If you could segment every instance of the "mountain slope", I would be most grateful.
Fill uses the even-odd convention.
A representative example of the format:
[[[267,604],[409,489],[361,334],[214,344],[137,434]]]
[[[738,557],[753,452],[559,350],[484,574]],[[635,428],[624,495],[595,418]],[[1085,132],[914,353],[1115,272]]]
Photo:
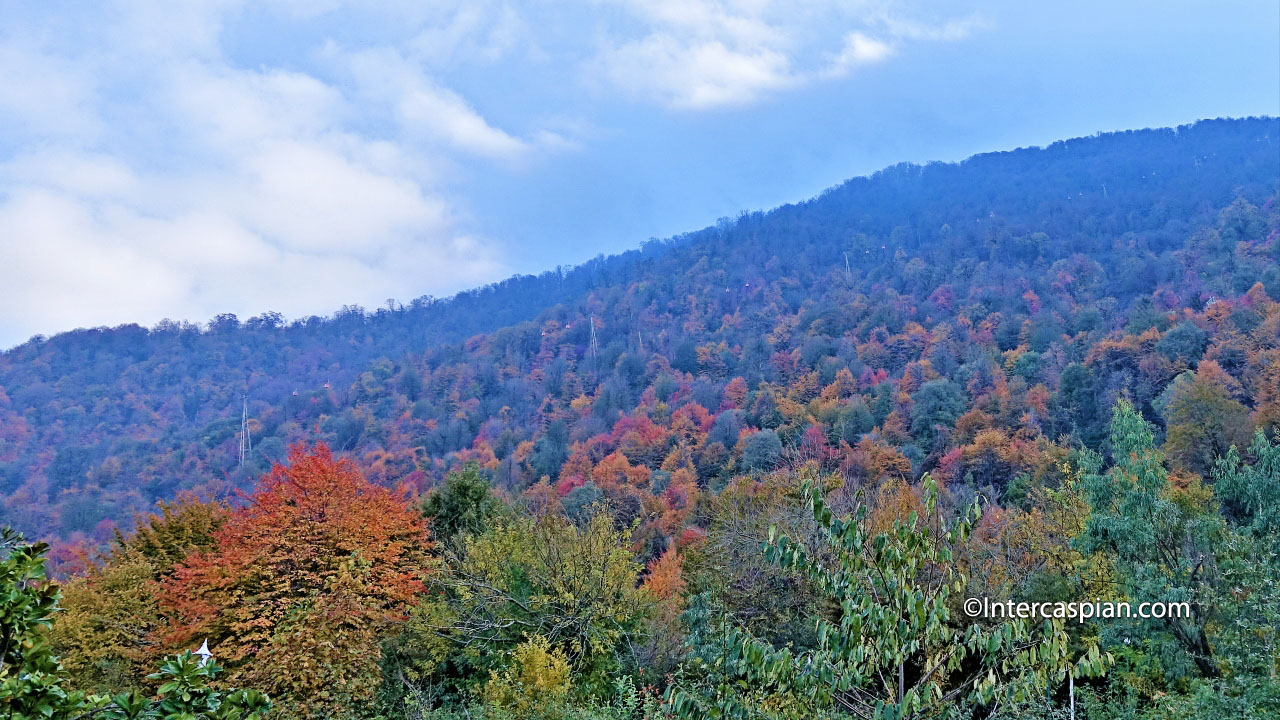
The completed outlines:
[[[425,489],[456,463],[475,459],[510,493],[552,494],[569,507],[603,495],[642,518],[655,547],[689,524],[694,495],[737,474],[804,456],[865,479],[935,469],[964,486],[1018,496],[1008,483],[1052,482],[1053,460],[1075,444],[1099,445],[1107,408],[1126,393],[1160,426],[1177,425],[1186,387],[1204,388],[1250,424],[1269,427],[1275,418],[1280,245],[1275,195],[1280,174],[1280,122],[1268,119],[1206,121],[1182,128],[1109,134],[972,158],[960,164],[901,165],[829,190],[819,197],[538,277],[519,277],[447,300],[426,299],[369,313],[356,308],[288,324],[270,313],[244,322],[222,315],[203,328],[187,324],[84,330],[31,341],[0,355],[0,479],[5,521],[37,534],[105,536],[112,525],[183,489],[226,490],[261,472],[299,438],[324,438],[382,481]],[[247,394],[255,449],[248,464],[236,464],[241,400]],[[1186,472],[1204,471],[1198,458],[1224,438],[1186,439]]]

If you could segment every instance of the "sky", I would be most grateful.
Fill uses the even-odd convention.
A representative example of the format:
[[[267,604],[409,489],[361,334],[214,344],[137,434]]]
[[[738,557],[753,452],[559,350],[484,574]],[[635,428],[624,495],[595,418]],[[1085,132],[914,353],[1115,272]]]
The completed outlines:
[[[535,273],[712,224],[719,218],[808,198],[841,181],[903,161],[948,160],[1111,130],[1180,125],[1200,118],[1280,114],[1280,4],[1270,0],[1199,2],[891,2],[876,0],[561,0],[557,2],[270,0],[101,1],[97,2],[0,2],[0,348],[73,328],[281,312],[288,318],[328,314],[348,303],[372,308],[425,295],[441,296],[520,273]]]

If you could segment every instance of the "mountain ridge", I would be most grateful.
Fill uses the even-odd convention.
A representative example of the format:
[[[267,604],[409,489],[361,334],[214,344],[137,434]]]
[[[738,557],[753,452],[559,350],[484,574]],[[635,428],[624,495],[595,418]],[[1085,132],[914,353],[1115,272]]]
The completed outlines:
[[[1173,127],[1098,132],[1093,135],[1059,140],[1044,146],[1031,146],[979,153],[956,162],[934,161],[923,163],[902,162],[867,175],[855,176],[823,190],[810,198],[780,205],[768,210],[742,211],[738,217],[768,214],[809,205],[850,190],[861,181],[869,181],[893,172],[956,169],[1041,152],[1068,151],[1074,147],[1088,147],[1087,141],[1123,137],[1146,133],[1167,139],[1189,130],[1203,129],[1215,123],[1260,123],[1280,127],[1275,117],[1262,117],[1205,119]],[[455,303],[489,293],[496,293],[531,281],[552,279],[555,275],[583,270],[603,262],[636,259],[634,254],[646,255],[649,248],[669,247],[683,241],[690,241],[735,219],[725,217],[716,224],[663,239],[649,239],[636,248],[612,255],[599,254],[579,264],[563,266],[534,275],[521,273],[441,298],[425,294],[410,301],[408,307],[417,309]],[[62,336],[107,331],[133,332],[140,329],[154,331],[175,327],[184,328],[197,327],[207,331],[235,314],[224,313],[206,322],[164,319],[149,329],[136,323],[76,328],[47,335],[42,333],[0,352],[0,356],[11,354],[26,345],[47,342]],[[267,310],[245,322],[250,323],[256,318],[262,326],[281,321],[290,327],[304,328],[318,321],[336,322],[356,310],[366,310],[357,304],[346,304],[330,316],[307,316],[285,321],[279,313]],[[385,310],[379,307],[371,312],[375,317]],[[1276,147],[1280,149],[1280,138],[1275,138]],[[1273,142],[1268,133],[1263,139]]]
[[[971,157],[959,163],[901,164],[836,186],[808,200],[752,214],[565,270],[512,278],[443,300],[425,299],[370,313],[348,305],[331,318],[293,321],[268,313],[246,321],[219,315],[205,329],[186,323],[80,330],[32,340],[0,354],[0,477],[6,520],[51,535],[100,535],[154,501],[191,487],[216,492],[247,483],[296,440],[319,437],[354,455],[381,480],[424,490],[456,463],[478,459],[505,490],[522,493],[541,476],[560,482],[573,448],[612,434],[621,420],[657,407],[645,394],[667,378],[708,414],[704,434],[725,413],[725,387],[741,376],[753,400],[768,387],[791,388],[805,373],[779,367],[779,354],[795,354],[824,387],[837,364],[856,376],[870,408],[887,382],[897,396],[920,388],[904,374],[921,361],[938,321],[963,338],[956,353],[985,353],[999,366],[1016,349],[1052,357],[1035,379],[1051,393],[1061,393],[1059,374],[1111,334],[1132,324],[1133,304],[1148,296],[1143,314],[1172,316],[1206,312],[1211,297],[1240,298],[1257,281],[1274,300],[1280,279],[1269,249],[1274,214],[1280,122],[1273,118],[1204,121],[1179,128],[1120,132]],[[923,446],[922,427],[886,444],[907,452],[914,473],[938,465],[948,449]],[[241,396],[248,394],[259,454],[243,469],[234,462]],[[781,444],[796,448],[807,427],[830,427],[816,415],[767,427],[745,412],[738,433],[782,429]],[[895,409],[901,424],[913,404],[889,396],[872,416],[881,439]],[[1111,279],[1095,257],[1139,264],[1134,275]],[[1242,240],[1223,242],[1224,214],[1244,214]],[[732,457],[700,483],[744,467],[743,451],[720,444]],[[566,426],[555,452],[536,453],[558,422]],[[1038,315],[1051,339],[1022,337]],[[929,361],[928,372],[955,381],[946,361]],[[993,321],[991,347],[971,328]],[[917,349],[909,324],[929,336]],[[1196,237],[1211,229],[1221,237],[1210,244]],[[1093,328],[1079,318],[1091,311],[1100,317]],[[1155,418],[1154,391],[1142,409]],[[1083,429],[1075,441],[1097,444]],[[983,395],[965,388],[967,404]]]

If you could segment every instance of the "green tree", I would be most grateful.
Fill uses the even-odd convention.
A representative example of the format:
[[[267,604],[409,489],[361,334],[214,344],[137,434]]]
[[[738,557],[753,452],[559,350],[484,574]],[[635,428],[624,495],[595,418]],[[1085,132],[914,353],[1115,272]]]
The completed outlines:
[[[158,571],[154,564],[134,551],[121,549],[102,565],[90,567],[86,575],[71,578],[64,584],[58,621],[49,631],[49,640],[76,688],[89,692],[107,692],[142,688],[141,682],[159,654],[154,633],[164,624],[154,593],[154,584]]]
[[[184,652],[162,663],[159,671],[148,677],[161,682],[155,700],[148,700],[136,694],[115,696],[112,701],[116,708],[103,715],[108,720],[257,720],[266,716],[273,707],[268,697],[255,690],[220,690],[211,685],[223,668],[211,660],[203,660],[189,652]]]
[[[176,563],[185,559],[190,553],[209,549],[229,510],[219,503],[199,501],[194,495],[182,494],[176,502],[161,502],[156,514],[138,518],[137,529],[129,535],[118,532],[110,549],[82,575],[71,578],[61,584],[62,594],[58,622],[50,629],[49,640],[77,689],[89,692],[110,692],[141,688],[144,676],[162,656],[156,632],[165,625],[156,599],[156,583],[168,577]]]
[[[464,468],[447,473],[444,485],[431,493],[423,503],[423,513],[430,519],[433,535],[437,543],[448,549],[456,547],[463,537],[482,533],[502,511],[502,502],[492,494],[491,487],[476,463],[468,463]]]
[[[1105,426],[1095,397],[1094,380],[1088,367],[1079,363],[1071,363],[1065,367],[1061,375],[1056,401],[1059,412],[1058,423],[1066,430],[1073,431],[1083,445],[1095,447],[1105,433]]]
[[[604,494],[594,482],[589,481],[584,484],[572,490],[560,501],[566,516],[575,523],[581,525],[586,524],[597,511],[604,500]]]
[[[1151,429],[1128,403],[1119,403],[1111,424],[1112,465],[1104,473],[1100,457],[1086,452],[1081,462],[1082,480],[1091,509],[1078,545],[1113,564],[1121,597],[1132,605],[1142,602],[1190,602],[1193,614],[1189,619],[1113,621],[1101,626],[1104,640],[1112,644],[1119,657],[1113,679],[1091,703],[1102,703],[1088,717],[1105,712],[1104,717],[1158,719],[1181,717],[1270,718],[1280,716],[1280,528],[1272,523],[1280,514],[1280,449],[1259,435],[1250,450],[1254,465],[1245,464],[1233,446],[1216,464],[1213,495],[1196,481],[1181,489],[1172,485]],[[1215,511],[1214,495],[1222,506],[1227,522]]]
[[[530,463],[537,477],[546,476],[553,480],[558,478],[560,469],[569,457],[568,447],[569,437],[568,427],[564,421],[556,420],[548,425],[545,432],[535,442],[534,450]]]
[[[955,422],[965,410],[966,398],[960,387],[950,380],[938,379],[923,383],[912,397],[911,422],[911,432],[927,450],[933,449],[940,435],[939,426],[953,426]]]
[[[573,686],[583,694],[607,692],[610,674],[617,672],[626,642],[637,634],[653,603],[638,587],[641,566],[633,556],[629,531],[616,529],[608,512],[600,511],[581,527],[561,516],[517,517],[468,539],[437,580],[433,591],[412,613],[393,645],[394,662],[388,663],[384,702],[388,707],[403,706],[405,698],[432,695],[461,699],[476,691],[494,673],[508,668],[517,647],[539,636],[564,655],[575,678]]]
[[[806,537],[817,547],[817,532],[811,517],[799,499],[799,491],[788,474],[763,475],[758,482],[750,478],[739,478],[718,493],[705,496],[702,510],[707,516],[706,539],[692,545],[681,554],[681,570],[690,596],[706,594],[712,604],[723,609],[755,636],[764,638],[776,644],[811,644],[815,638],[810,620],[818,605],[813,589],[790,572],[767,560],[760,550],[772,529],[794,537]]]
[[[1215,677],[1219,674],[1206,630],[1214,611],[1209,590],[1214,567],[1213,546],[1222,536],[1223,524],[1209,503],[1174,497],[1163,455],[1155,445],[1153,429],[1126,400],[1119,401],[1114,409],[1110,433],[1112,465],[1104,470],[1102,457],[1086,448],[1080,454],[1081,487],[1091,509],[1079,544],[1085,552],[1105,552],[1113,555],[1123,591],[1131,603],[1152,602],[1191,603],[1192,617],[1144,621],[1147,629],[1172,638],[1185,651],[1203,677]]]
[[[1257,430],[1248,454],[1255,460],[1252,465],[1243,464],[1235,446],[1231,447],[1225,456],[1217,461],[1214,473],[1216,494],[1220,499],[1226,516],[1240,526],[1249,528],[1258,535],[1280,534],[1280,433],[1274,443],[1268,440],[1262,430]]]
[[[747,469],[767,472],[773,469],[781,458],[782,450],[782,443],[776,432],[770,429],[766,429],[755,433],[748,437],[744,444],[743,453],[743,464]]]
[[[676,369],[686,373],[696,373],[698,369],[697,347],[695,343],[688,339],[683,339],[676,346],[672,357],[671,366]]]
[[[687,615],[693,630],[694,655],[686,671],[692,676],[668,689],[668,708],[680,718],[750,717],[852,717],[891,720],[959,716],[966,707],[995,712],[1007,704],[1043,696],[1049,686],[1065,679],[1067,672],[1099,673],[1105,662],[1094,646],[1073,670],[1062,619],[1039,623],[1017,619],[960,626],[951,619],[952,593],[967,587],[968,577],[955,560],[980,515],[976,503],[948,529],[938,521],[936,484],[927,477],[924,483],[924,518],[914,512],[885,533],[870,533],[866,521],[868,509],[859,499],[852,514],[838,519],[827,505],[822,490],[807,483],[804,494],[824,540],[821,552],[813,553],[786,535],[770,538],[763,550],[770,561],[806,576],[823,596],[832,613],[815,618],[818,646],[798,652],[763,641],[696,603]]]
[[[1171,361],[1181,361],[1188,364],[1193,364],[1198,361],[1203,354],[1208,342],[1208,333],[1188,322],[1184,322],[1167,331],[1156,344],[1156,349]]]
[[[1245,466],[1234,446],[1216,465],[1214,491],[1221,503],[1231,527],[1224,542],[1217,547],[1221,580],[1218,584],[1218,601],[1223,607],[1222,620],[1216,627],[1214,647],[1223,658],[1227,677],[1237,689],[1270,687],[1271,695],[1258,701],[1271,703],[1270,709],[1280,716],[1280,437],[1271,443],[1259,429],[1248,452],[1255,462]]]
[[[874,420],[864,400],[860,397],[856,397],[840,407],[830,424],[829,439],[833,444],[843,440],[851,445],[856,444],[863,434],[872,430],[874,426]]]
[[[55,583],[46,582],[44,555],[48,548],[45,543],[26,544],[20,534],[4,527],[0,540],[0,550],[6,555],[0,565],[0,696],[0,707],[16,718],[52,718],[65,717],[91,707],[91,702],[81,693],[67,691],[60,661],[54,656],[47,638],[57,607],[61,591]]]

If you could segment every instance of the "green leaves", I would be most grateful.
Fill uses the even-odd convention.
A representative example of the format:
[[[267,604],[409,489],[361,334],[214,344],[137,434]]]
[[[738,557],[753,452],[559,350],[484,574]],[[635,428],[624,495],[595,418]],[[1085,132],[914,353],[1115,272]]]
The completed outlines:
[[[1244,465],[1236,448],[1232,446],[1224,457],[1218,459],[1214,470],[1214,492],[1222,502],[1225,513],[1241,527],[1247,528],[1259,536],[1280,534],[1280,434],[1273,443],[1267,439],[1263,431],[1257,430],[1248,453],[1254,458],[1254,465]]]
[[[1210,504],[1183,491],[1182,499],[1171,485],[1163,453],[1156,448],[1152,428],[1126,400],[1118,401],[1111,422],[1112,465],[1104,471],[1101,457],[1085,450],[1081,457],[1081,485],[1091,510],[1077,545],[1084,551],[1112,554],[1120,582],[1119,591],[1134,605],[1144,602],[1192,602],[1193,617],[1146,621],[1144,634],[1172,650],[1180,648],[1201,676],[1212,678],[1219,674],[1206,630],[1215,611],[1210,591],[1216,562],[1214,548],[1222,543],[1225,526]]]
[[[89,707],[83,695],[69,692],[62,687],[61,667],[48,644],[47,633],[52,624],[59,596],[58,585],[45,581],[44,556],[48,546],[43,543],[26,544],[22,536],[6,527],[0,531],[0,547],[6,554],[0,565],[0,709],[17,719],[36,718],[56,718]]]
[[[219,691],[208,686],[220,669],[215,663],[202,664],[189,651],[164,662],[151,679],[162,680],[156,700],[134,692],[105,696],[90,696],[65,690],[62,666],[52,654],[46,636],[53,624],[60,594],[57,584],[47,581],[44,569],[44,554],[48,547],[42,543],[26,544],[21,536],[6,528],[0,529],[0,547],[8,553],[0,563],[0,712],[6,713],[6,720],[254,720],[261,720],[272,707],[268,697],[253,690]]]
[[[957,707],[998,704],[1009,698],[1043,694],[1052,678],[1064,678],[1068,667],[1067,642],[1061,619],[1034,624],[1021,620],[962,628],[951,623],[950,596],[968,585],[968,577],[952,560],[981,515],[976,505],[964,511],[952,527],[937,531],[937,484],[927,475],[921,484],[924,512],[897,519],[889,530],[868,537],[864,522],[867,511],[860,498],[853,514],[837,518],[827,505],[820,484],[809,480],[801,493],[818,527],[821,548],[811,548],[774,530],[761,550],[770,561],[808,577],[837,612],[835,618],[815,617],[817,646],[797,654],[755,638],[709,608],[705,598],[695,598],[684,618],[690,626],[694,653],[687,669],[701,673],[701,679],[670,690],[668,708],[680,718],[782,716],[768,709],[785,699],[805,701],[798,716],[869,717],[902,720],[937,716]]]

